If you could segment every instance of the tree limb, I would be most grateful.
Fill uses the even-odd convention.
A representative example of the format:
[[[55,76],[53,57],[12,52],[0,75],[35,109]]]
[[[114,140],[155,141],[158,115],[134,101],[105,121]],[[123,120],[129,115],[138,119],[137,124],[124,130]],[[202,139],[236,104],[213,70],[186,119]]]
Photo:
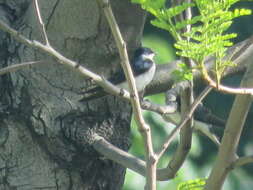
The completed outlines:
[[[236,96],[235,100],[230,113],[225,129],[221,144],[219,150],[218,155],[213,168],[205,186],[205,190],[217,190],[221,189],[226,177],[231,169],[233,164],[237,158],[236,155],[237,148],[241,134],[250,106],[252,102],[252,96],[248,95],[240,95],[242,94]],[[247,71],[245,73],[241,83],[241,87],[245,88],[249,88],[253,87],[252,73],[253,69],[253,63],[252,59],[253,55],[251,57],[247,57],[245,61],[248,65]]]
[[[172,160],[171,160],[169,164],[170,168],[175,168],[176,170],[180,169],[186,158],[191,148],[192,141],[193,125],[193,117],[190,117],[190,118],[185,124],[180,131],[180,137],[179,144],[175,153]],[[194,94],[193,90],[194,84],[193,80],[191,80],[187,81],[188,84],[186,88],[180,91],[181,111],[181,117],[184,118],[192,109],[191,107],[193,103],[194,99]],[[185,10],[186,11],[181,13],[181,18],[177,23],[189,20],[193,17],[192,16],[191,7],[189,7]],[[188,67],[189,68],[193,68],[194,64],[192,60],[192,59],[181,57],[182,62],[184,62]],[[190,32],[191,30],[191,24],[188,24],[182,32],[181,30],[181,34],[185,32]],[[183,0],[183,3],[191,3],[191,0]],[[189,37],[186,37],[187,41],[191,41]],[[197,107],[193,109],[195,110],[198,107],[196,106]]]
[[[239,167],[240,167],[247,164],[252,164],[253,162],[253,155],[249,156],[246,156],[238,158],[232,165],[232,168]]]

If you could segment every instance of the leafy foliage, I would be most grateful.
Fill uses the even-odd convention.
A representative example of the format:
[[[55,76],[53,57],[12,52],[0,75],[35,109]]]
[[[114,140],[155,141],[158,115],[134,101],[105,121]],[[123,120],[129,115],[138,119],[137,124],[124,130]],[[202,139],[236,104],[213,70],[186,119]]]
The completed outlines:
[[[178,65],[179,69],[174,70],[172,73],[174,76],[176,82],[178,82],[182,80],[191,80],[193,79],[192,70],[193,69],[190,69],[187,65],[183,63],[179,63]]]
[[[231,6],[240,0],[193,0],[193,3],[183,3],[174,7],[167,8],[166,5],[165,0],[132,0],[132,2],[140,4],[142,8],[154,15],[155,19],[151,21],[153,25],[169,32],[176,40],[175,46],[177,49],[177,55],[192,59],[195,63],[200,71],[203,71],[204,65],[204,60],[209,56],[216,56],[214,71],[218,85],[225,68],[233,66],[232,62],[229,60],[223,61],[227,48],[234,44],[230,41],[238,35],[234,33],[226,33],[227,29],[232,25],[234,19],[238,17],[251,14],[251,10],[247,9],[239,9],[231,10]],[[191,7],[196,7],[199,14],[188,20],[179,21],[175,22],[175,17]],[[189,69],[186,69],[179,65],[180,69],[175,72],[176,76],[178,76],[182,79],[186,79],[190,80]],[[188,24],[192,25],[191,32],[181,32]]]
[[[180,183],[177,189],[178,190],[202,190],[206,182],[206,179],[194,179],[196,180],[191,180],[184,182]]]

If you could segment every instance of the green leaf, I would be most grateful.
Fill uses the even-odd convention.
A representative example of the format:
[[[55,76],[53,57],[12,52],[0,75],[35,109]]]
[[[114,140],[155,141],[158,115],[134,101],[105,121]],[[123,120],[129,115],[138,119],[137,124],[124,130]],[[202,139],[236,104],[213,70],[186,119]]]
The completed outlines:
[[[179,22],[176,23],[175,27],[178,31],[179,30],[186,27],[187,25],[192,24],[190,25],[195,24],[200,21],[202,17],[200,16],[196,16],[191,19],[187,20],[186,20]]]
[[[177,190],[203,190],[204,186],[206,183],[206,179],[196,179],[194,180],[189,180],[185,182],[180,183],[178,187],[177,186]]]
[[[185,80],[192,80],[193,78],[192,70],[184,63],[179,63],[178,65],[178,69],[174,70],[172,73],[173,77],[176,82],[184,81]]]
[[[170,32],[170,27],[168,23],[167,23],[163,20],[157,19],[153,19],[155,20],[151,20],[151,24],[159,28],[166,30]]]
[[[165,30],[171,33],[172,36],[176,39],[177,39],[177,32],[173,26],[172,26],[165,21],[166,20],[158,19],[153,19],[155,20],[151,20],[151,24],[157,27]]]
[[[236,18],[237,17],[247,15],[249,15],[253,12],[249,9],[235,9],[233,13],[231,14],[232,18]]]
[[[144,9],[152,13],[152,14],[158,11],[159,11],[159,9],[165,8],[165,1],[167,0],[131,0],[132,3],[140,4],[142,7]]]
[[[187,3],[185,2],[180,5],[173,7],[170,8],[165,11],[166,12],[166,16],[169,18],[175,17],[176,16],[180,14],[188,8],[191,7],[195,6],[195,4],[193,3]]]

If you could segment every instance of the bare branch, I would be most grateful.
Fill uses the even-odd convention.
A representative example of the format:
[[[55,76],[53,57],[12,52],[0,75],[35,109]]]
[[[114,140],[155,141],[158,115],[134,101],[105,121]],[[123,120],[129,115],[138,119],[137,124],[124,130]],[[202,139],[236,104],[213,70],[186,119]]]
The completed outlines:
[[[217,82],[213,81],[209,75],[206,69],[201,70],[203,71],[203,75],[204,79],[208,82],[208,85],[212,86],[212,87],[217,89],[217,90],[225,93],[236,94],[246,94],[253,95],[253,88],[233,88],[222,85],[221,84],[217,85]]]
[[[33,3],[36,14],[37,17],[40,25],[42,35],[45,41],[45,44],[49,46],[50,46],[46,31],[46,29],[43,21],[41,15],[38,3],[38,0],[33,0]]]
[[[116,162],[127,168],[128,168],[144,176],[145,176],[146,170],[146,163],[142,160],[116,147],[107,141],[102,137],[98,135],[94,135],[94,141],[93,145],[94,149],[107,158]]]
[[[43,61],[33,61],[31,62],[27,62],[14,65],[13,65],[0,69],[0,75],[2,75],[12,72],[14,72],[23,68],[25,68],[32,65],[39,64],[43,63]]]
[[[139,97],[134,78],[131,67],[129,61],[126,45],[121,35],[120,29],[119,28],[114,17],[109,1],[110,0],[98,0],[98,2],[101,6],[103,10],[109,24],[115,40],[117,47],[118,48],[121,60],[121,65],[124,71],[124,73],[128,82],[131,94],[131,103],[133,108],[134,116],[138,125],[140,131],[144,140],[146,151],[147,173],[146,171],[147,176],[146,181],[146,186],[147,190],[151,190],[156,189],[156,165],[157,161],[154,156],[150,127],[146,123],[142,115],[142,112],[140,104]]]

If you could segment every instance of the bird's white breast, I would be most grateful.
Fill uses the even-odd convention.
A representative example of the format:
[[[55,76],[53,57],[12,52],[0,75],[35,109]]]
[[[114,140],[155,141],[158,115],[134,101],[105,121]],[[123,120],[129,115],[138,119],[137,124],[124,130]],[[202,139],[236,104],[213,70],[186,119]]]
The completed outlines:
[[[139,92],[143,90],[144,90],[145,87],[151,82],[153,78],[155,73],[156,67],[155,63],[154,62],[150,69],[146,72],[139,75],[135,77],[136,86],[138,91]],[[129,90],[129,88],[127,82],[124,82],[117,85],[117,86],[121,88],[123,88],[127,90]]]

